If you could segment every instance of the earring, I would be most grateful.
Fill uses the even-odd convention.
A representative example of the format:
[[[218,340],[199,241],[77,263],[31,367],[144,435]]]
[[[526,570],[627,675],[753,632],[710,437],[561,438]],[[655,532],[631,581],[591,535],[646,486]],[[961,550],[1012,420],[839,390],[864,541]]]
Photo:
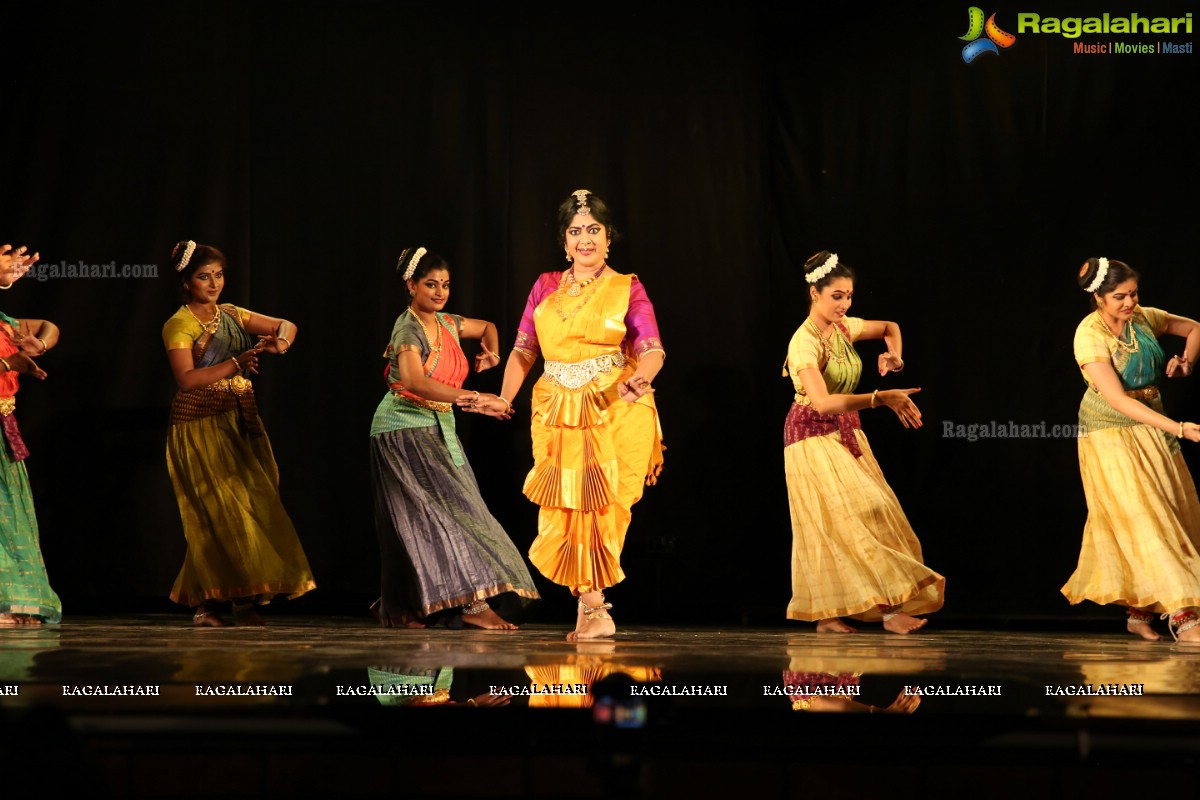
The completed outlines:
[[[565,260],[568,262],[572,262],[573,260],[568,250],[565,255]]]

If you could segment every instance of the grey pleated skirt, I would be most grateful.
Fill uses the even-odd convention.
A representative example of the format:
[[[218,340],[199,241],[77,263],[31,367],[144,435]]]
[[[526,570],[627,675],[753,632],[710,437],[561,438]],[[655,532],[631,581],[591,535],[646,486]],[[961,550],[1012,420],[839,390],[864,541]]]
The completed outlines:
[[[424,622],[440,612],[450,612],[476,600],[512,592],[521,607],[540,599],[525,562],[506,532],[486,507],[469,463],[456,467],[442,437],[440,427],[434,426],[382,432],[371,437],[372,478],[374,486],[375,516],[382,565],[381,596],[375,610],[383,625],[402,625],[411,621]]]

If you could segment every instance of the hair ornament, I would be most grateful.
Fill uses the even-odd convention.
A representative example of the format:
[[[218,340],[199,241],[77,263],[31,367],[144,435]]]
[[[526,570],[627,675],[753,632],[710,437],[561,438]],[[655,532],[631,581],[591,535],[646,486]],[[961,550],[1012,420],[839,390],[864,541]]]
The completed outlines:
[[[805,280],[810,284],[814,285],[831,273],[838,263],[838,257],[836,253],[831,253],[822,265],[805,275]]]
[[[188,240],[185,245],[181,258],[175,269],[178,273],[184,270],[188,264],[196,248],[196,244],[193,240]]]
[[[1103,256],[1098,259],[1098,266],[1095,278],[1085,289],[1086,292],[1091,293],[1097,292],[1103,283],[1109,271],[1109,260]]]
[[[576,213],[582,215],[591,215],[591,209],[588,203],[587,199],[591,194],[590,190],[581,189],[571,193],[576,200],[577,206]]]
[[[427,252],[426,248],[420,246],[413,254],[402,276],[403,280],[409,280],[413,275],[420,260]]]

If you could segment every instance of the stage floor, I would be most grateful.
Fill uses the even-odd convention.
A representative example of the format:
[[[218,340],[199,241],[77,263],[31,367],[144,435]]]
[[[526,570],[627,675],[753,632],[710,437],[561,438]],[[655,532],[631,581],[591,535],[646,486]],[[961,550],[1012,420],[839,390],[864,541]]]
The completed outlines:
[[[0,761],[31,727],[68,737],[99,796],[191,796],[206,794],[271,796],[369,796],[405,788],[408,796],[683,796],[703,796],[733,769],[774,782],[754,796],[808,797],[815,778],[800,770],[821,763],[891,763],[914,748],[923,754],[902,797],[954,796],[932,788],[984,780],[1017,792],[1032,770],[1048,770],[1064,789],[1071,765],[1110,770],[1092,782],[1089,797],[1105,796],[1142,768],[1159,783],[1193,787],[1200,736],[1200,647],[1139,640],[1127,634],[1004,632],[931,629],[904,637],[868,629],[854,635],[817,635],[809,624],[758,630],[625,626],[614,640],[569,643],[566,627],[532,623],[519,631],[382,629],[361,618],[272,617],[265,628],[192,628],[186,616],[153,615],[133,617],[74,617],[59,626],[0,629]],[[870,797],[872,771],[852,772],[834,794]],[[463,750],[492,759],[505,780],[468,768],[480,760],[457,757]],[[222,769],[193,774],[196,758],[215,759]],[[372,766],[383,751],[395,762],[382,774]],[[884,713],[897,700],[912,713]],[[561,774],[574,783],[570,792],[552,776]],[[919,705],[905,694],[920,691]]]
[[[615,639],[575,643],[565,641],[566,627],[532,623],[517,631],[381,629],[360,618],[273,618],[262,628],[196,628],[177,615],[133,617],[73,618],[58,626],[0,629],[0,698],[6,706],[54,705],[72,714],[118,709],[149,713],[269,706],[311,709],[420,702],[433,690],[379,688],[438,684],[455,704],[508,689],[515,705],[578,707],[591,705],[597,685],[619,684],[646,702],[790,711],[797,687],[824,685],[820,675],[857,675],[857,689],[822,690],[884,707],[904,690],[922,692],[919,715],[970,713],[1200,720],[1200,648],[1165,640],[1153,644],[1126,634],[1024,633],[930,629],[903,637],[865,629],[854,635],[816,634],[809,625],[770,629],[623,627]]]

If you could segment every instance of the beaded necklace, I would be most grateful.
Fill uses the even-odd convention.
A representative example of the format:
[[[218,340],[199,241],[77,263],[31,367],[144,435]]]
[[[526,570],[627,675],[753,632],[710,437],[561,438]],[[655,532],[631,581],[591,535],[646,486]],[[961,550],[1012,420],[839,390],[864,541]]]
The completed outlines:
[[[573,275],[573,269],[565,273],[558,290],[554,295],[556,312],[563,322],[567,321],[574,317],[595,294],[599,286],[599,281],[603,276],[604,266],[600,271],[590,279],[581,283],[576,282]],[[563,310],[563,296],[568,295],[575,297],[583,295],[579,303],[568,313]],[[586,292],[579,287],[587,287]]]
[[[574,267],[572,266],[565,275],[568,285],[566,293],[572,297],[577,297],[582,293],[583,289],[602,275],[608,265],[603,264],[597,272],[590,278],[582,282],[578,282],[574,274]]]
[[[1128,331],[1129,342],[1125,342],[1116,334],[1114,334],[1098,310],[1096,314],[1100,321],[1103,328],[1116,342],[1119,348],[1127,353],[1135,353],[1140,351],[1140,343],[1136,336],[1132,319],[1125,324]]]

